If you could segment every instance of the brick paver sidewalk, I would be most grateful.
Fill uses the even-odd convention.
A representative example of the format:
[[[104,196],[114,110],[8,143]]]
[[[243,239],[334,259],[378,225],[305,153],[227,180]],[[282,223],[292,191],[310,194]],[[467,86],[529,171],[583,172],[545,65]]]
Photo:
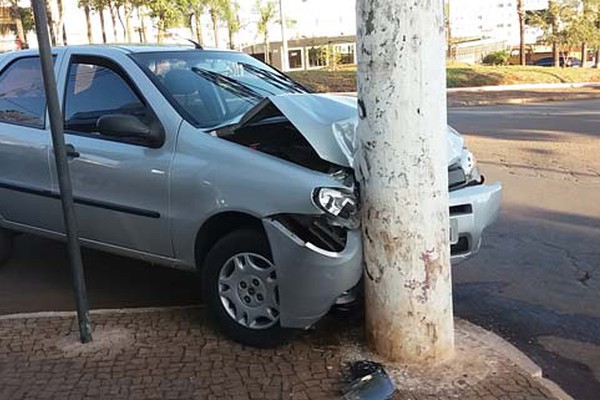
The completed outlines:
[[[339,399],[344,362],[365,357],[360,321],[329,317],[317,331],[303,333],[290,344],[278,349],[262,350],[245,347],[224,339],[207,319],[203,309],[176,309],[146,312],[103,313],[92,315],[95,331],[93,344],[83,345],[78,343],[74,318],[66,316],[0,319],[0,399],[183,399]],[[457,332],[457,360],[431,371],[411,372],[400,367],[387,369],[399,385],[396,399],[547,399],[555,397],[538,380],[484,346],[459,322]]]

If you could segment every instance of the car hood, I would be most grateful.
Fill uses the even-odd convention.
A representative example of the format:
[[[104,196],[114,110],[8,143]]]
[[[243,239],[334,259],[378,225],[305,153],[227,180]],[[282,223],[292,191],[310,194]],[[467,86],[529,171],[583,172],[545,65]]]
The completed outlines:
[[[260,114],[260,109],[267,107],[271,104],[276,107],[305,138],[323,160],[346,167],[353,167],[354,157],[357,144],[356,128],[358,124],[357,99],[353,97],[321,94],[289,94],[269,97],[253,110],[252,115]],[[460,159],[464,144],[462,137],[454,130],[448,127],[447,132],[447,159],[448,165],[452,165]]]

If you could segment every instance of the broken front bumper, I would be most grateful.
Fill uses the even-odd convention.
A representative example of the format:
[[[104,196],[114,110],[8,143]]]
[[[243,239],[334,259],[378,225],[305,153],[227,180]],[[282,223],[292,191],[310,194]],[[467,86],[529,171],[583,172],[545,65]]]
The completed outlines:
[[[491,185],[483,185],[472,186],[450,192],[450,214],[451,236],[451,254],[453,263],[457,263],[475,254],[480,248],[483,230],[496,220],[499,213],[501,198],[502,188],[500,183],[495,183]]]
[[[358,283],[362,274],[362,250],[360,230],[352,230],[348,232],[345,248],[339,252],[332,252],[324,250],[302,240],[282,224],[274,219],[265,219],[263,222],[271,247],[272,256],[277,268],[279,286],[280,320],[283,327],[304,329],[311,326],[327,313],[338,297]]]

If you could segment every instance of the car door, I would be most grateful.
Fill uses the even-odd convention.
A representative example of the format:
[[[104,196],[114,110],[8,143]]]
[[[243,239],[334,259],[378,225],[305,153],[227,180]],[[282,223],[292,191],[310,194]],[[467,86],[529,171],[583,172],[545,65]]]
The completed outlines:
[[[146,77],[128,57],[105,57],[88,54],[72,54],[60,86],[64,89],[63,109],[65,133],[74,196],[82,241],[171,258],[173,253],[169,229],[169,171],[174,149],[174,141],[180,121],[166,113],[158,93],[153,90]],[[147,125],[159,124],[165,132],[164,139],[161,143],[150,143],[138,138],[104,136],[97,131],[97,121],[102,116],[111,114],[132,115]],[[56,168],[52,161],[51,174],[56,178]]]
[[[55,219],[49,207],[50,203],[54,201],[51,196],[51,180],[48,161],[48,151],[50,144],[50,132],[45,125],[46,105],[39,57],[30,56],[10,57],[0,72],[0,217],[4,223],[14,228],[24,228],[49,229]]]

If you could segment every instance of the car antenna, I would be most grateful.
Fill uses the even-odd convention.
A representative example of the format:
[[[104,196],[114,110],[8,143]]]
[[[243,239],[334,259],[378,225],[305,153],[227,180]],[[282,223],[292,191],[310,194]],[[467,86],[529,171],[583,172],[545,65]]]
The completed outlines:
[[[194,40],[189,38],[184,37],[178,34],[174,33],[162,28],[155,26],[156,29],[163,32],[172,37],[175,37],[189,42],[193,44],[195,49],[202,50],[204,50],[204,48],[201,44]]]

